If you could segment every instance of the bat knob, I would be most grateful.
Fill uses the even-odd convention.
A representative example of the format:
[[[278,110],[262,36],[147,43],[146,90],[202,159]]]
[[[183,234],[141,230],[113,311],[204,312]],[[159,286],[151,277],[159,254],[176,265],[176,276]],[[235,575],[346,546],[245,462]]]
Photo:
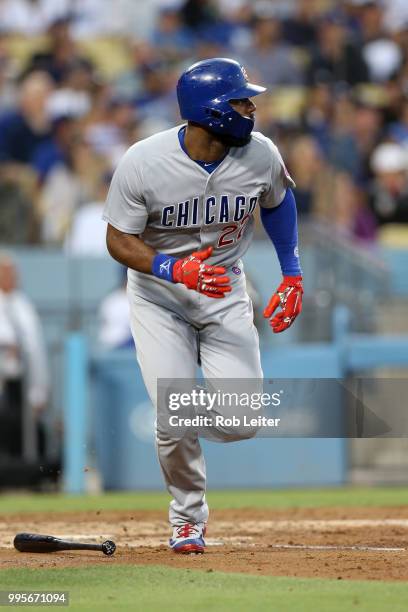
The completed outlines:
[[[113,541],[107,540],[106,541],[102,543],[102,552],[106,555],[113,555],[116,549],[116,545]]]

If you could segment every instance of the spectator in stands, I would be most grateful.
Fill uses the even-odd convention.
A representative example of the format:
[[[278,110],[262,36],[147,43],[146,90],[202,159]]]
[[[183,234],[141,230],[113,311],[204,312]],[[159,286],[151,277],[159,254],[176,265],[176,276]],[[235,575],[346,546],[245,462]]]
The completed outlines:
[[[379,225],[394,223],[399,224],[408,224],[408,157],[407,150],[400,145],[395,143],[382,143],[374,150],[371,160],[372,169],[374,173],[374,178],[371,189],[370,198],[370,205],[373,212]]]
[[[18,288],[18,278],[15,264],[11,256],[5,253],[0,253],[0,442],[1,451],[17,456],[21,454],[21,445],[22,417],[24,405],[31,409],[37,419],[47,406],[49,391],[49,375],[43,333],[38,315],[32,303]]]
[[[71,226],[73,217],[81,205],[95,200],[95,190],[99,184],[98,180],[102,172],[106,171],[107,162],[104,158],[96,155],[91,148],[82,138],[72,142],[68,153],[68,163],[57,163],[47,175],[42,188],[39,205],[41,217],[41,234],[44,244],[62,245]]]
[[[223,16],[224,22],[228,24],[229,34],[228,46],[232,53],[240,55],[245,53],[246,49],[251,45],[253,20],[254,14],[253,3],[247,0],[221,0],[220,5],[220,9]]]
[[[47,27],[50,24],[56,19],[68,13],[70,8],[70,0],[1,0],[0,5],[0,21],[2,28],[8,31],[29,36],[41,35]]]
[[[127,278],[127,268],[121,268],[121,282],[120,286],[105,297],[100,306],[99,313],[99,318],[100,326],[98,336],[99,342],[102,348],[109,350],[132,348],[134,345],[130,327],[130,315],[128,299],[126,294]]]
[[[363,185],[368,181],[370,175],[369,164],[369,158],[380,137],[383,126],[382,114],[379,108],[362,102],[353,98],[348,89],[332,90],[326,85],[321,84],[311,90],[312,95],[305,114],[305,125],[315,139],[324,155],[333,166],[340,171],[348,173]]]
[[[375,88],[380,94],[382,96],[382,100],[380,104],[383,118],[384,124],[387,127],[394,123],[398,123],[401,118],[406,97],[405,92],[405,87],[404,83],[405,79],[404,74],[404,65],[396,76],[384,83]]]
[[[112,173],[105,173],[100,179],[95,201],[83,204],[74,214],[72,220],[71,227],[65,238],[65,249],[67,254],[75,256],[83,256],[102,257],[108,255],[106,244],[106,224],[102,219],[103,210],[112,176]]]
[[[378,39],[384,36],[385,32],[385,25],[384,20],[385,16],[386,4],[383,0],[358,0],[354,2],[357,7],[357,18],[359,25],[361,41],[364,43]]]
[[[38,196],[37,174],[28,166],[23,166],[15,164],[0,164],[0,244],[23,245],[38,242],[38,221],[36,207]]]
[[[52,138],[39,145],[33,158],[33,165],[37,172],[41,181],[44,181],[49,173],[58,165],[63,165],[68,166],[70,163],[70,155],[73,143],[79,138],[79,129],[78,122],[72,117],[63,115],[55,118],[52,124]]]
[[[389,128],[389,134],[391,138],[402,145],[408,149],[408,98],[405,98],[402,104],[400,114],[397,121],[391,124]]]
[[[181,8],[181,14],[186,26],[197,33],[201,32],[217,23],[219,16],[218,8],[215,2],[211,0],[185,0],[184,4]]]
[[[115,168],[120,159],[126,151],[129,146],[133,143],[132,136],[137,124],[137,115],[133,106],[126,98],[112,97],[101,102],[100,112],[92,118],[88,117],[87,124],[84,128],[85,138],[95,152],[99,155],[103,155],[109,162],[112,168]]]
[[[240,15],[235,14],[236,2],[230,0],[226,2],[210,0],[186,0],[181,10],[181,14],[185,24],[190,30],[195,39],[196,44],[200,45],[203,43],[219,47],[222,51],[216,55],[225,55],[226,50],[237,49],[240,47],[242,41],[241,37],[247,24],[246,21],[252,13],[252,7],[245,14],[245,10],[240,12]],[[204,57],[201,53],[199,57]]]
[[[117,97],[133,102],[138,99],[142,99],[144,95],[145,78],[145,74],[148,69],[153,66],[159,66],[163,60],[158,50],[153,47],[148,41],[135,41],[131,47],[130,58],[131,67],[127,68],[116,76],[113,85],[114,92]]]
[[[391,39],[385,29],[385,22],[386,8],[385,3],[375,0],[365,0],[360,3],[360,8],[358,16],[360,25],[360,31],[363,55],[368,67],[371,81],[383,82],[395,75],[401,66],[403,59],[403,55],[401,49],[395,41]]]
[[[380,139],[383,128],[383,119],[381,109],[372,104],[364,103],[364,101],[357,100],[354,105],[351,122],[351,128],[353,139],[353,146],[358,154],[358,165],[353,172],[355,179],[360,183],[363,188],[367,186],[371,177],[370,162],[370,157],[374,148],[376,147]]]
[[[324,15],[320,20],[318,26],[318,35],[317,44],[314,49],[308,73],[308,84],[313,84],[322,82],[327,83],[344,82],[351,85],[369,81],[369,72],[365,61],[362,55],[361,50],[350,37],[347,27],[347,23],[343,15],[339,12],[334,12]]]
[[[168,59],[179,60],[184,57],[190,56],[194,45],[194,38],[191,32],[183,23],[179,8],[179,3],[173,2],[169,4],[167,3],[160,7],[156,25],[151,36],[151,44],[156,48],[161,50]]]
[[[315,188],[314,215],[314,223],[323,223],[328,229],[330,235],[337,235],[352,240],[359,240],[369,246],[376,237],[377,231],[377,225],[371,211],[367,206],[366,198],[363,191],[361,191],[348,173],[337,171],[327,166],[325,172],[319,178],[319,184]]]
[[[51,124],[49,115],[47,111],[47,103],[53,88],[51,79],[45,72],[33,72],[26,77],[21,84],[19,94],[19,105],[17,109],[0,117],[0,162],[18,162],[24,164],[32,164],[39,146],[51,140]]]
[[[389,0],[383,5],[384,15],[384,25],[387,31],[392,33],[397,32],[402,28],[405,28],[408,23],[408,3],[404,0]]]
[[[252,43],[245,53],[245,63],[252,75],[256,74],[258,79],[270,87],[285,85],[302,85],[304,78],[301,69],[296,63],[294,57],[292,49],[283,41],[281,23],[270,10],[266,12],[263,10],[256,15],[253,27],[253,34]]]
[[[95,83],[92,64],[84,62],[78,62],[69,67],[65,72],[63,80],[59,84],[58,88],[53,91],[49,99],[48,108],[50,114],[53,118],[63,116],[63,115],[73,117],[80,119],[87,115],[91,110],[93,92]]]
[[[168,122],[169,127],[173,124],[176,116],[176,94],[175,89],[178,77],[178,73],[173,69],[164,61],[160,61],[144,66],[141,72],[143,81],[142,93],[134,102],[138,117],[145,119],[151,117],[158,119],[162,119]]]
[[[95,38],[107,36],[120,36],[127,32],[132,33],[132,18],[134,14],[140,6],[141,2],[132,0],[85,0],[75,1],[69,0],[69,13],[72,17],[72,30],[75,38],[84,39]],[[128,10],[133,3],[133,10]]]
[[[302,219],[309,217],[313,213],[322,188],[322,181],[328,170],[327,166],[324,161],[322,154],[313,138],[309,136],[300,136],[292,141],[289,162],[290,171],[296,183],[295,193],[299,218]]]
[[[369,152],[374,143],[370,136],[376,136],[375,126],[370,120],[378,117],[380,123],[380,118],[374,109],[355,103],[347,91],[336,97],[333,108],[330,134],[327,153],[332,164],[339,171],[348,173],[356,179],[363,179],[364,175],[365,149],[367,145],[365,138],[365,127],[368,121],[368,131],[370,138],[368,145]]]
[[[17,99],[17,88],[15,83],[16,69],[15,63],[8,45],[9,36],[0,28],[0,116],[16,107]]]
[[[46,73],[36,72],[27,76],[22,82],[18,93],[19,105],[17,109],[4,113],[0,118],[0,195],[1,199],[0,216],[0,242],[7,244],[26,244],[34,242],[38,239],[37,201],[39,196],[37,176],[35,170],[35,159],[40,148],[52,144],[51,124],[47,110],[47,103],[52,90],[52,82]]]
[[[56,84],[60,84],[66,80],[75,68],[81,68],[85,71],[92,72],[92,63],[86,58],[82,56],[77,47],[76,43],[71,34],[71,17],[69,15],[59,18],[52,22],[48,31],[49,44],[47,50],[34,53],[27,67],[27,73],[36,70],[46,71],[52,78]]]
[[[311,134],[319,145],[322,151],[328,154],[331,126],[331,121],[334,104],[334,92],[332,88],[328,83],[318,82],[309,88],[307,94],[302,120],[303,126],[303,130]]]
[[[284,38],[289,44],[309,49],[315,41],[316,35],[316,17],[318,12],[318,8],[316,0],[298,0],[295,5],[295,11],[293,15],[286,19],[283,23]]]

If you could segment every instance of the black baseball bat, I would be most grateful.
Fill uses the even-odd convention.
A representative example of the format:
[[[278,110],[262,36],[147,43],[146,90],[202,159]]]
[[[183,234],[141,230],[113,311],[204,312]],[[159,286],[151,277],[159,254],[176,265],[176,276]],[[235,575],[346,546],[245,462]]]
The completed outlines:
[[[57,551],[72,550],[92,550],[101,551],[106,555],[113,555],[116,549],[116,545],[113,541],[107,540],[101,544],[94,544],[66,541],[56,537],[52,536],[28,533],[18,533],[14,539],[14,547],[20,552],[43,553],[48,553]]]

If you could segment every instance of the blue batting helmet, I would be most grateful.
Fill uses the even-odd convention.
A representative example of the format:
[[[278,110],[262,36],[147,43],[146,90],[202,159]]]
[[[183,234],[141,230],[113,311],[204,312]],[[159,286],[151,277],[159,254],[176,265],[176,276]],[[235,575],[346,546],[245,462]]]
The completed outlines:
[[[248,78],[245,69],[237,61],[226,58],[214,58],[195,63],[182,74],[177,85],[177,94],[181,117],[203,126],[216,133],[227,135],[240,139],[248,138],[254,126],[254,121],[249,117],[244,117],[232,108],[228,101],[235,99],[249,98],[264,92],[266,88],[248,82]]]

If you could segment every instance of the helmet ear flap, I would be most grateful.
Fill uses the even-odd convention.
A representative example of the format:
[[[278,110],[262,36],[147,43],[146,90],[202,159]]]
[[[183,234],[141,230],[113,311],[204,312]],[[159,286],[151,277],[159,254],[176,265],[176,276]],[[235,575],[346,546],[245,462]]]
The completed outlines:
[[[222,111],[216,109],[212,109],[207,107],[205,109],[205,113],[209,116],[213,118],[221,118],[223,114]]]
[[[222,110],[216,109],[209,107],[203,107],[204,112],[206,117],[205,121],[202,123],[208,127],[213,128],[219,128],[222,123],[225,114]]]

